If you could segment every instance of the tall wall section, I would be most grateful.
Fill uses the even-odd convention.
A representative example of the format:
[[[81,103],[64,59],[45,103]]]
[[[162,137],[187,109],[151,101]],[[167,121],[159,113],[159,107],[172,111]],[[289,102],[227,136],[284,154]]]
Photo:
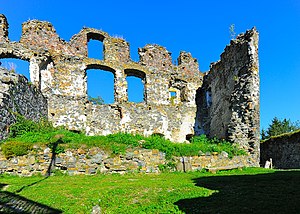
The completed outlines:
[[[70,129],[84,132],[89,135],[114,133],[121,132],[140,133],[146,135],[158,133],[174,141],[183,142],[194,133],[194,123],[196,111],[195,97],[197,88],[202,84],[202,75],[199,71],[197,60],[192,57],[190,53],[182,52],[178,58],[178,65],[174,65],[170,54],[165,48],[158,45],[148,45],[138,50],[140,57],[139,63],[132,61],[130,57],[129,44],[123,39],[111,37],[105,32],[90,28],[84,28],[77,34],[73,36],[69,42],[62,40],[57,34],[51,23],[34,20],[23,23],[22,34],[19,42],[9,42],[6,17],[2,15],[2,27],[0,33],[0,58],[19,58],[30,62],[30,81],[39,88],[48,101],[48,117],[56,125],[63,125]],[[88,101],[87,88],[87,73],[88,69],[99,69],[111,72],[114,76],[114,103],[109,105],[96,105]],[[144,84],[144,101],[140,103],[134,103],[128,102],[128,86],[126,76],[134,76],[141,79]],[[97,40],[103,43],[103,60],[88,57],[88,45],[89,40]]]
[[[16,113],[20,114],[29,119],[37,121],[41,118],[47,118],[47,102],[45,98],[41,93],[34,85],[30,84],[26,78],[22,75],[18,75],[0,67],[0,124],[0,141],[6,137],[7,137],[9,126],[16,122]]]
[[[258,34],[255,28],[240,35],[227,46],[221,56],[219,61],[211,64],[210,70],[204,78],[203,85],[197,92],[197,97],[196,101],[198,107],[196,125],[196,133],[205,133],[212,137],[228,139],[239,145],[251,154],[258,164],[259,157],[259,123],[260,119],[259,110],[259,77],[258,46]]]

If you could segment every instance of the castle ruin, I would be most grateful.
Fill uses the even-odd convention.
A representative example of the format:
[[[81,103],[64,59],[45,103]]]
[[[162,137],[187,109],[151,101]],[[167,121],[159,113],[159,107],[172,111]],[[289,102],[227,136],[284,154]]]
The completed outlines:
[[[22,35],[19,42],[10,41],[8,35],[8,23],[4,15],[0,15],[0,58],[15,58],[30,61],[30,78],[31,84],[26,89],[26,84],[22,78],[3,69],[0,70],[0,131],[0,139],[6,136],[8,126],[15,121],[13,112],[18,112],[28,118],[35,119],[45,116],[56,126],[62,125],[71,130],[84,132],[88,135],[105,135],[118,132],[137,133],[145,135],[160,134],[175,142],[183,142],[195,135],[206,134],[210,136],[227,139],[245,149],[252,157],[253,165],[258,165],[259,159],[259,84],[258,51],[258,32],[254,28],[239,36],[226,47],[219,61],[211,64],[210,71],[204,74],[200,72],[197,60],[186,52],[181,52],[177,60],[178,64],[173,64],[171,55],[164,47],[157,45],[148,45],[138,49],[139,61],[135,63],[130,57],[129,43],[123,39],[110,36],[106,32],[91,28],[84,28],[67,42],[59,37],[51,23],[43,21],[33,20],[22,23]],[[94,104],[88,100],[87,89],[87,73],[88,69],[99,69],[111,72],[114,76],[114,103],[101,105]],[[141,79],[144,84],[144,101],[140,103],[133,103],[128,101],[126,77],[133,76]],[[103,60],[88,57],[88,43],[91,39],[103,42]]]

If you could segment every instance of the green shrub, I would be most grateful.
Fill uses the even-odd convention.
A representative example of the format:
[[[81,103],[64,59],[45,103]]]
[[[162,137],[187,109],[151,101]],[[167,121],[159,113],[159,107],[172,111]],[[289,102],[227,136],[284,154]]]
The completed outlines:
[[[9,137],[13,138],[24,135],[25,134],[29,132],[48,132],[54,130],[56,130],[55,129],[50,122],[45,119],[42,119],[37,122],[27,119],[19,114],[16,114],[16,122],[10,126],[9,133]]]
[[[144,138],[140,135],[134,135],[126,133],[118,133],[116,134],[111,134],[107,136],[107,140],[111,142],[113,142],[119,144],[124,144],[129,145],[134,147],[138,147],[140,143],[138,142]]]
[[[125,154],[126,152],[126,147],[125,145],[117,144],[113,144],[112,147],[112,154],[114,155]]]
[[[12,141],[13,142],[9,142],[2,144],[1,148],[6,158],[12,157],[15,156],[19,156],[26,155],[30,149],[31,151],[32,149],[32,144],[28,143]]]
[[[10,137],[14,138],[15,137],[20,136],[28,132],[37,130],[38,124],[33,121],[25,119],[23,116],[17,115],[17,119],[16,123],[10,126],[9,138]]]
[[[170,172],[176,169],[176,164],[173,162],[169,162],[166,164],[159,164],[158,167],[161,172]]]

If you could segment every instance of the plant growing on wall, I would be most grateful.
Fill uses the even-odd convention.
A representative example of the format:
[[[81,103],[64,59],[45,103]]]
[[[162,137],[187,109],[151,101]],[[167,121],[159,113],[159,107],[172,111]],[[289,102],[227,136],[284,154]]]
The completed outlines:
[[[231,24],[229,28],[230,38],[233,39],[234,39],[236,34],[235,29],[235,25],[233,24]]]

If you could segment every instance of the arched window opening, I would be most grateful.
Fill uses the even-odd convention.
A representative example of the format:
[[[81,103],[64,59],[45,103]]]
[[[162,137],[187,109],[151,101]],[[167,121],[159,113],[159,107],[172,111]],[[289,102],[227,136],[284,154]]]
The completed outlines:
[[[104,59],[103,54],[104,49],[103,46],[103,42],[104,38],[103,35],[94,33],[89,33],[87,34],[88,46],[88,56],[89,58],[93,58],[97,59],[102,60]]]
[[[30,80],[30,75],[29,66],[29,62],[24,60],[12,58],[2,58],[4,59],[0,59],[0,66],[5,68],[10,71],[14,73],[21,74],[25,76],[28,80],[29,82]]]
[[[114,74],[110,71],[108,71],[100,69],[89,69],[86,71],[87,75],[87,93],[90,101],[95,104],[110,104],[114,103]]]
[[[97,40],[90,40],[88,43],[88,56],[89,58],[93,58],[101,60],[103,60],[103,43]]]
[[[138,70],[130,69],[126,69],[125,72],[126,76],[127,75],[126,79],[127,83],[127,87],[128,101],[137,103],[146,101],[145,96],[145,81],[146,77],[144,72]]]

